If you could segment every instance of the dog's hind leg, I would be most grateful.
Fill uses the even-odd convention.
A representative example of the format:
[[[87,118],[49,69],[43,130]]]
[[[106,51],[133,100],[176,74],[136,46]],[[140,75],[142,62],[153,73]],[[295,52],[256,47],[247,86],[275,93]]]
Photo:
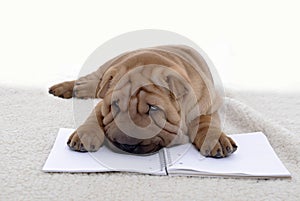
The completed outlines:
[[[85,99],[90,98],[95,98],[98,90],[98,86],[100,81],[99,72],[95,71],[95,72],[79,78],[78,80],[70,81],[63,82],[55,85],[49,88],[49,93],[59,97],[68,99],[73,97]]]
[[[120,59],[121,59],[128,54],[124,53],[108,61],[102,65],[95,71],[91,73],[76,80],[63,82],[55,85],[49,88],[49,93],[62,98],[71,98],[73,97],[85,99],[90,98],[101,98],[101,94],[98,94],[98,93],[100,89],[100,83],[104,74],[111,66],[116,64],[118,63]]]

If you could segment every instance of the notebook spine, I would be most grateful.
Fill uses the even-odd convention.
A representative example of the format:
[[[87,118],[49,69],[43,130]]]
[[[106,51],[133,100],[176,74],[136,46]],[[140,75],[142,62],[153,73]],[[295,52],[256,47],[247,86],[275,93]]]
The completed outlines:
[[[166,158],[165,156],[166,163],[166,167],[171,165],[172,163],[172,158],[170,153],[168,149],[165,149],[165,154]]]
[[[160,160],[161,170],[166,172],[167,176],[168,175],[167,166],[167,160],[166,158],[168,157],[165,150],[167,149],[164,148],[159,151],[159,156]]]

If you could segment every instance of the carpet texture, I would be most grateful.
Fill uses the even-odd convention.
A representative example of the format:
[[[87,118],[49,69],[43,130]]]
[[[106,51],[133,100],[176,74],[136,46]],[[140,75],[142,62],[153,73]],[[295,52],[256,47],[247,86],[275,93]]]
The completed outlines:
[[[78,173],[74,174],[66,173],[43,173],[41,169],[52,147],[59,128],[64,127],[74,128],[72,101],[55,98],[47,94],[47,89],[27,89],[8,87],[0,87],[0,109],[1,113],[0,120],[1,147],[0,164],[0,200],[231,200],[300,200],[300,135],[299,131],[300,120],[299,116],[300,106],[300,94],[279,94],[235,92],[231,91],[227,93],[226,104],[227,109],[226,116],[225,131],[229,134],[245,132],[264,131],[279,157],[292,175],[292,179],[271,179],[267,180],[259,179],[235,179],[192,177],[177,177],[155,176],[127,173],[96,173],[84,174]],[[239,100],[246,100],[247,105]],[[255,142],[248,142],[253,144],[255,150]]]

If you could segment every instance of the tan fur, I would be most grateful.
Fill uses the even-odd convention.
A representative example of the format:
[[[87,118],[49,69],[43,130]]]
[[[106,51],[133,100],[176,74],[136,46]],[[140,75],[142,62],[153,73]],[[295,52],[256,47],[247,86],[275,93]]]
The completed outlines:
[[[103,144],[105,134],[109,141],[122,149],[126,145],[134,153],[149,153],[157,150],[162,147],[184,143],[191,141],[200,151],[204,156],[221,157],[227,156],[235,151],[237,147],[235,143],[221,131],[218,111],[222,103],[222,99],[215,88],[209,68],[201,55],[190,47],[180,45],[175,46],[162,46],[142,49],[125,53],[107,62],[96,71],[75,81],[64,82],[51,87],[49,92],[56,96],[67,98],[75,97],[80,98],[99,98],[103,99],[95,108],[84,124],[79,127],[70,137],[68,144],[71,149],[78,151],[96,151]],[[151,132],[159,128],[157,135],[153,136]],[[152,109],[151,105],[159,109]]]

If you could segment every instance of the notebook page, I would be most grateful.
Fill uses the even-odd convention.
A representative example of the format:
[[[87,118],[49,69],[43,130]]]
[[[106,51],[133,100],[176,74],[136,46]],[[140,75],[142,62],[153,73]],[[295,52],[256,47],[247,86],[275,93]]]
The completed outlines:
[[[264,134],[260,132],[255,133],[231,135],[230,137],[232,137],[238,145],[237,151],[229,157],[220,159],[208,158],[203,157],[196,148],[190,145],[190,148],[183,157],[173,164],[168,167],[168,174],[183,174],[188,173],[197,174],[219,175],[256,176],[267,176],[290,177],[290,174],[277,156]],[[172,153],[172,147],[168,151]]]
[[[166,174],[165,170],[161,168],[160,161],[160,157],[158,153],[152,155],[144,156],[132,155],[126,154],[122,154],[114,152],[105,146],[103,146],[96,152],[89,152],[83,153],[77,152],[70,150],[66,143],[70,135],[75,129],[71,129],[61,128],[59,131],[53,147],[43,168],[43,171],[48,172],[102,172],[117,171],[136,172],[150,174],[164,175]]]
[[[165,156],[166,154],[166,162],[168,166],[171,166],[175,164],[180,160],[181,160],[183,156],[187,154],[187,152],[190,152],[190,149],[194,149],[194,145],[190,143],[186,144],[180,145],[177,145],[172,147],[166,148],[165,149],[167,150]],[[197,156],[198,158],[196,159],[201,160],[202,158],[204,159],[205,157],[198,153]]]

